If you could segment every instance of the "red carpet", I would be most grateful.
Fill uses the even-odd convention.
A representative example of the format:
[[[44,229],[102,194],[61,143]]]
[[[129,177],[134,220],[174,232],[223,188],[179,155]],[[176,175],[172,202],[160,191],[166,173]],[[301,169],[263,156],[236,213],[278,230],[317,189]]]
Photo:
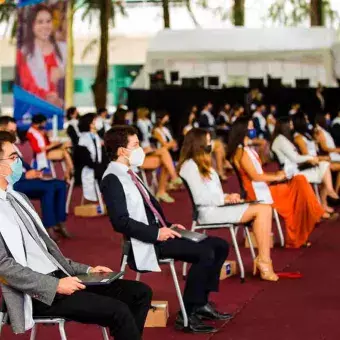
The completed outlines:
[[[339,222],[323,223],[321,227],[316,229],[312,236],[313,245],[311,249],[297,250],[273,249],[273,261],[278,272],[287,268],[291,271],[300,270],[305,276],[299,280],[282,279],[279,283],[264,282],[250,276],[251,262],[248,249],[241,249],[248,275],[246,283],[240,284],[239,278],[235,277],[222,281],[220,292],[212,297],[220,309],[236,313],[235,320],[224,325],[219,323],[220,332],[212,336],[206,335],[188,335],[174,331],[172,326],[178,305],[169,269],[165,267],[162,273],[154,274],[146,274],[141,278],[153,288],[155,299],[168,300],[170,304],[170,317],[167,329],[146,329],[144,339],[148,340],[193,339],[203,339],[224,340],[228,339],[247,340],[288,339],[292,340],[311,339],[339,339],[340,331],[338,324],[340,307],[338,259],[340,258],[340,249],[338,245],[340,234]],[[74,236],[74,240],[63,241],[61,247],[65,255],[75,260],[93,265],[102,264],[118,270],[121,254],[121,237],[113,231],[107,217],[88,219],[76,218],[71,214],[67,223]],[[174,194],[177,202],[173,205],[165,205],[164,209],[170,221],[179,222],[189,227],[191,223],[191,214],[188,196],[183,190]],[[101,339],[100,329],[95,326],[69,323],[66,327],[69,340],[76,339],[88,340]],[[52,326],[40,326],[37,339],[59,340],[57,328]],[[9,328],[5,326],[3,336],[5,340],[22,339],[29,339],[29,334],[15,337]],[[80,191],[78,188],[71,205],[76,206],[80,201]],[[227,230],[212,233],[230,239]],[[235,190],[236,180],[232,178],[228,189]],[[125,278],[135,278],[130,270]],[[182,264],[178,263],[178,274]],[[235,258],[232,250],[230,258]]]

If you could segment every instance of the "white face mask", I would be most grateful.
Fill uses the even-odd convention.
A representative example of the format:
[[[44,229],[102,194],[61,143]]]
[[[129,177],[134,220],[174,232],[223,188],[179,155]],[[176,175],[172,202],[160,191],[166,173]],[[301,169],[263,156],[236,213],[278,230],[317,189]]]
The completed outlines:
[[[130,166],[134,166],[137,167],[141,166],[144,162],[145,158],[145,154],[142,148],[140,147],[136,148],[138,149],[130,150],[130,152],[131,152],[129,157],[127,159],[129,160]]]

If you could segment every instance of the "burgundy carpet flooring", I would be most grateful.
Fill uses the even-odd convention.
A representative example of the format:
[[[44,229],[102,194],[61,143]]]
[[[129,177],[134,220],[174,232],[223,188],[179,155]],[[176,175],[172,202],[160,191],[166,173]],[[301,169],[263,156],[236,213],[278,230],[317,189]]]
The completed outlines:
[[[169,268],[165,266],[162,272],[142,275],[142,280],[153,288],[155,300],[168,300],[170,308],[170,317],[167,328],[145,329],[144,340],[194,339],[234,340],[265,340],[340,339],[340,295],[339,291],[340,275],[338,264],[340,256],[340,227],[339,222],[321,224],[312,234],[313,248],[298,250],[287,250],[276,246],[272,254],[274,264],[277,271],[289,270],[300,271],[305,275],[302,279],[282,279],[277,283],[264,282],[251,276],[252,263],[249,250],[241,247],[241,251],[247,274],[246,282],[242,285],[237,275],[221,282],[220,293],[212,295],[212,299],[221,310],[235,313],[234,321],[226,323],[215,323],[221,331],[213,336],[184,334],[174,330],[172,325],[179,306],[176,297]],[[74,239],[61,242],[60,246],[65,255],[77,261],[93,265],[102,264],[118,270],[121,256],[121,236],[114,232],[107,217],[83,219],[70,214],[68,221],[69,230],[74,234]],[[179,222],[189,227],[191,223],[191,210],[188,195],[184,190],[173,193],[177,203],[163,206],[170,221]],[[101,339],[100,329],[93,325],[84,325],[71,322],[66,325],[68,340],[77,339],[87,340]],[[59,340],[57,326],[39,326],[37,339]],[[22,339],[29,339],[29,334],[14,336],[7,325],[3,331],[2,338],[7,340]],[[229,232],[225,230],[210,233],[230,240]],[[77,188],[72,203],[73,207],[80,203],[80,189]],[[237,189],[236,179],[233,177],[229,179],[228,191]],[[177,263],[177,270],[182,288],[184,282],[181,277],[181,263]],[[135,279],[135,274],[128,269],[126,279]],[[236,259],[232,249],[229,259]],[[243,243],[241,232],[239,232],[239,243]]]

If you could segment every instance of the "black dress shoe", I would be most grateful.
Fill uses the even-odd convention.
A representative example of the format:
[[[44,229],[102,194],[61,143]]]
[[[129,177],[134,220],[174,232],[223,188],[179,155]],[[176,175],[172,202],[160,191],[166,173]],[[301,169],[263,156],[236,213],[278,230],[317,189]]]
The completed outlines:
[[[207,304],[201,307],[196,308],[195,311],[196,316],[201,319],[210,320],[229,320],[233,318],[233,315],[228,313],[223,313],[219,312],[209,303],[207,303]]]
[[[204,334],[212,333],[216,333],[218,330],[215,328],[204,323],[193,313],[189,316],[188,317],[188,327],[185,327],[183,317],[181,312],[179,312],[175,322],[175,329],[190,333],[206,333]]]

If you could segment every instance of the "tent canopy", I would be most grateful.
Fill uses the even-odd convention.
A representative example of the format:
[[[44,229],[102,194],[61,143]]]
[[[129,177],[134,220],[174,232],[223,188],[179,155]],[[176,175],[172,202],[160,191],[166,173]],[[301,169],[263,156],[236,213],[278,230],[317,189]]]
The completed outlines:
[[[158,33],[150,42],[147,55],[147,59],[174,58],[188,59],[192,58],[197,59],[238,59],[241,55],[243,59],[254,58],[270,59],[278,57],[292,59],[318,59],[324,52],[329,50],[336,39],[336,32],[331,29],[317,27],[315,28],[269,28],[253,29],[245,28],[217,29],[173,30],[164,30]]]

